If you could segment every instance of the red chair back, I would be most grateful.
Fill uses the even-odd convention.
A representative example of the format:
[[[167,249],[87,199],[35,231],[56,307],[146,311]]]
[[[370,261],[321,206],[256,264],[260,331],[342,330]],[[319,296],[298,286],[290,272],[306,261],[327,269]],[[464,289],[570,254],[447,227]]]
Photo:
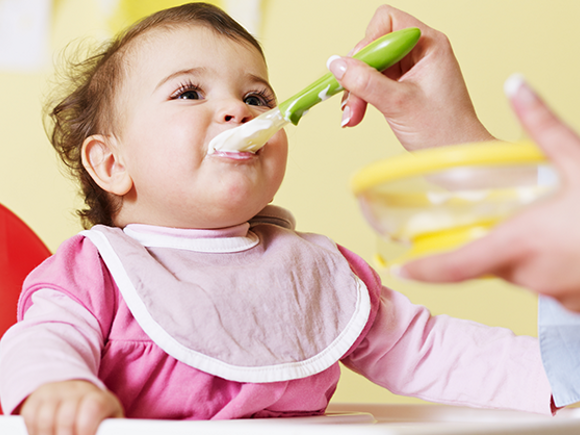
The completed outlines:
[[[51,254],[49,250],[40,239],[24,222],[8,209],[0,204],[0,337],[4,334],[6,330],[16,322],[17,304],[23,282],[28,273]]]

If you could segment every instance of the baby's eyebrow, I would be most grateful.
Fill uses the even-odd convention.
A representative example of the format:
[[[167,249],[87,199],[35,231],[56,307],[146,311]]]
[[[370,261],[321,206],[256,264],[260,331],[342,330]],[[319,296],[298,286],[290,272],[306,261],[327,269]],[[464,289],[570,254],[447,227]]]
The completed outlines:
[[[159,89],[162,85],[171,80],[177,77],[185,75],[202,75],[207,72],[206,68],[202,67],[197,67],[195,68],[185,69],[173,73],[167,76],[160,81],[155,88],[155,90]]]
[[[257,76],[253,74],[247,74],[247,75],[251,81],[257,82],[267,87],[274,96],[275,94],[275,93],[269,82],[265,79],[261,77]]]

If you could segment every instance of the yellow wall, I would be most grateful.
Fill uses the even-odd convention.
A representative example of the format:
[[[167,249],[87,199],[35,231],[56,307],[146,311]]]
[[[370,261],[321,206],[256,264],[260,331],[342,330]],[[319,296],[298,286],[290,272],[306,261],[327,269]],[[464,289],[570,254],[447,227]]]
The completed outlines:
[[[578,55],[580,40],[580,2],[565,0],[393,0],[391,4],[409,12],[450,37],[479,115],[493,135],[510,140],[520,138],[521,132],[502,93],[502,83],[512,72],[523,72],[554,107],[576,130],[580,130],[580,116],[577,103],[580,99],[580,62]],[[299,230],[325,233],[371,262],[379,241],[362,218],[348,188],[349,176],[366,164],[402,151],[380,115],[370,109],[364,124],[354,129],[340,130],[339,96],[332,101],[318,106],[296,127],[287,128],[291,146],[287,178],[276,199],[277,204],[290,208],[296,216]],[[40,113],[42,97],[50,87],[46,84],[52,69],[48,67],[41,71],[25,74],[0,72],[0,202],[12,209],[34,228],[53,251],[65,239],[81,229],[73,213],[79,201],[74,198],[75,189],[62,174],[42,128]],[[264,0],[264,22],[260,35],[269,63],[272,83],[281,99],[287,98],[324,72],[326,59],[332,54],[345,54],[364,34],[364,30],[374,11],[383,2],[375,0]],[[396,282],[385,276],[385,283],[409,296],[414,302],[426,305],[435,313],[445,313],[490,324],[508,327],[521,334],[535,335],[536,299],[526,292],[497,282],[487,281],[451,287],[438,287]],[[55,11],[51,45],[57,53],[71,39],[87,36],[100,38],[107,35],[112,24],[92,0],[59,0]],[[344,370],[345,374],[335,397],[337,401],[373,401],[404,402],[410,400],[395,396]]]

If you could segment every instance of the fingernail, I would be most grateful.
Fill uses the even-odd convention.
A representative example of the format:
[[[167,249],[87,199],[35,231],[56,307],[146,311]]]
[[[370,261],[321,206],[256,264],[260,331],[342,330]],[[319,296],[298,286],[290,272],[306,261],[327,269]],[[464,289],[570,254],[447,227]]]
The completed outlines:
[[[349,122],[351,118],[351,110],[349,106],[345,106],[342,114],[341,127],[345,127]]]
[[[504,91],[507,97],[511,99],[517,98],[520,103],[528,104],[532,104],[536,102],[538,98],[536,94],[533,90],[527,83],[523,75],[521,74],[514,74],[508,78],[504,84]]]
[[[518,91],[522,86],[525,82],[524,75],[516,73],[510,76],[504,83],[504,92],[506,96],[511,97],[515,96]]]
[[[333,55],[328,59],[327,63],[327,67],[330,71],[336,78],[340,80],[344,75],[347,69],[347,65],[345,61],[341,57],[337,55]]]
[[[345,95],[341,103],[341,107],[340,105],[341,110],[344,110],[349,100],[350,94],[349,92],[345,92]]]

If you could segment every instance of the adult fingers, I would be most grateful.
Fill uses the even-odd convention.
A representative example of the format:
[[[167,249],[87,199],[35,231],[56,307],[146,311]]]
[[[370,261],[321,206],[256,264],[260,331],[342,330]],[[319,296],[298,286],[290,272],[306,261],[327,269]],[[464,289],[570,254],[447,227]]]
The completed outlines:
[[[398,9],[388,5],[381,5],[376,11],[368,25],[365,34],[365,38],[358,44],[363,46],[371,42],[381,36],[394,31],[410,27],[418,27],[423,31],[431,29],[422,22],[411,15]]]
[[[360,122],[364,113],[360,114],[358,110],[353,110],[353,104],[359,104],[353,97],[357,97],[376,107],[380,111],[384,113],[388,111],[389,104],[394,95],[399,93],[399,87],[403,85],[390,79],[375,69],[367,65],[363,62],[353,58],[334,56],[328,60],[328,67],[342,86],[350,93],[348,105],[346,107],[350,106],[352,111],[352,123]]]
[[[365,36],[362,40],[358,42],[348,56],[350,57],[364,47],[378,38],[391,32],[397,30],[410,27],[419,27],[423,32],[432,30],[429,27],[412,16],[400,10],[388,5],[381,5],[376,10],[366,29]],[[343,99],[341,107],[344,112],[342,119],[341,126],[345,126],[352,127],[358,125],[364,117],[368,103],[375,104],[358,94],[347,93]]]
[[[504,231],[499,227],[484,238],[473,242],[455,251],[435,255],[415,260],[404,265],[395,272],[402,278],[435,283],[448,283],[459,282],[508,269],[518,255],[517,244],[506,243],[506,237],[509,237],[510,230]]]
[[[528,132],[532,138],[543,150],[550,159],[560,170],[568,181],[574,181],[580,184],[580,137],[557,117],[544,102],[524,80],[521,75],[514,75],[506,81],[505,91],[510,99],[515,112],[523,126]]]
[[[353,127],[359,124],[362,120],[366,112],[367,104],[365,101],[355,95],[351,95],[347,90],[341,104],[341,108],[343,112],[341,123],[341,127]]]

